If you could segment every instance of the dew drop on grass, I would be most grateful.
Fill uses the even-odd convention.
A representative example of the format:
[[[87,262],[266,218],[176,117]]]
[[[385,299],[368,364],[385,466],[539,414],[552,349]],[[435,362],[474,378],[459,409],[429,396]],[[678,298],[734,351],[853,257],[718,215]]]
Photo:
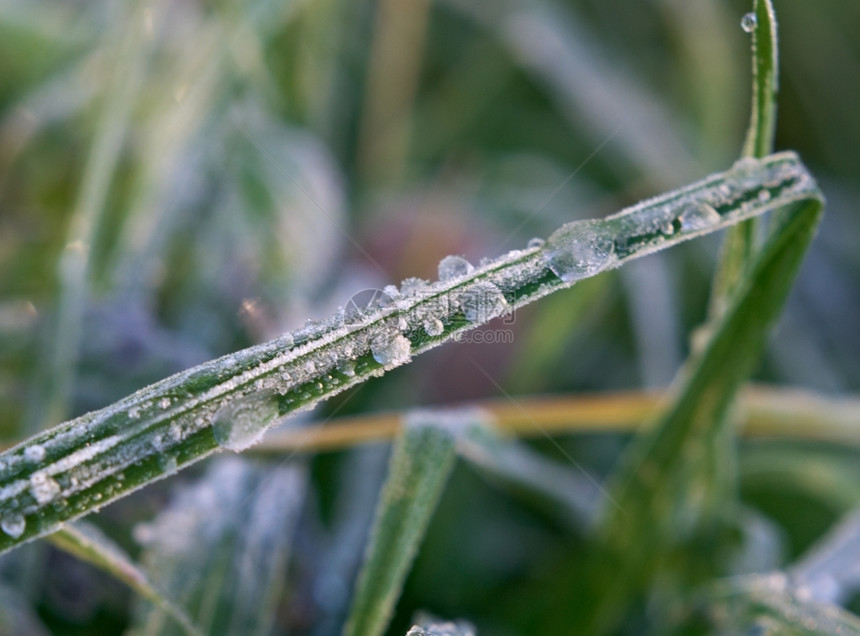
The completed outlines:
[[[212,426],[213,434],[219,445],[223,448],[237,452],[242,451],[259,442],[268,426],[278,414],[278,402],[274,395],[267,393],[263,393],[237,399],[221,407],[214,416]]]
[[[717,224],[722,220],[719,214],[711,205],[705,203],[693,203],[683,210],[678,218],[682,231],[695,231],[705,229]]]
[[[753,12],[749,12],[743,16],[741,22],[741,26],[744,31],[748,33],[754,32],[757,26],[757,15]]]
[[[171,401],[169,398],[165,397],[160,400],[158,404],[162,409],[166,409],[171,405]]]
[[[734,186],[742,191],[756,186],[759,182],[760,164],[758,160],[750,157],[744,157],[735,162],[730,171],[730,179]]]
[[[400,334],[392,335],[383,334],[372,341],[371,346],[371,353],[376,361],[386,367],[391,367],[403,364],[410,360],[411,343],[406,337]]]
[[[18,538],[23,534],[26,528],[26,520],[20,513],[13,513],[8,515],[4,515],[0,521],[0,528],[4,533],[13,538]]]
[[[444,325],[440,319],[436,318],[429,318],[424,322],[423,326],[425,333],[429,336],[433,337],[438,336],[442,334],[444,330]]]
[[[41,445],[35,444],[28,447],[24,451],[25,460],[35,463],[41,462],[45,457],[45,449]]]
[[[44,472],[35,472],[30,477],[30,492],[39,505],[43,505],[52,501],[60,492],[60,486],[56,481]]]
[[[468,322],[483,323],[502,314],[508,306],[503,294],[494,284],[487,282],[479,282],[467,288],[459,297],[460,305]]]
[[[613,262],[614,248],[614,239],[611,229],[603,221],[587,220],[566,224],[549,237],[545,254],[547,266],[563,281],[570,283],[592,275],[608,267]]]
[[[350,377],[355,376],[355,365],[354,361],[350,360],[344,360],[337,367],[339,372],[345,376]]]
[[[428,287],[428,281],[419,278],[412,277],[402,280],[400,287],[400,294],[403,296],[412,296],[417,294],[421,291]]]
[[[443,258],[438,265],[438,272],[439,280],[445,282],[470,274],[474,271],[474,267],[465,259],[459,256],[450,255]]]

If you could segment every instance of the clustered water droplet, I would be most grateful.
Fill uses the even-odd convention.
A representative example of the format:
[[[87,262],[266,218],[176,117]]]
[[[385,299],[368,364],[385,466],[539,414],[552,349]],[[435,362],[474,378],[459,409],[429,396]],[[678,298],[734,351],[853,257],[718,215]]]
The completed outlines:
[[[213,419],[212,428],[213,435],[220,446],[229,450],[240,452],[259,442],[268,426],[278,414],[278,402],[274,395],[267,393],[259,393],[249,396],[235,399],[221,407],[216,413]]]
[[[14,539],[20,537],[24,532],[26,528],[26,520],[20,513],[13,513],[12,514],[4,515],[0,520],[0,529],[6,534]]]
[[[35,445],[28,446],[24,451],[25,460],[35,463],[41,462],[45,457],[45,448],[38,444],[33,444]]]
[[[438,268],[439,280],[445,282],[464,276],[468,275],[474,272],[474,268],[472,264],[463,257],[452,255],[444,257],[439,263]]]
[[[748,33],[754,32],[757,26],[758,22],[756,14],[753,12],[749,12],[743,16],[741,22],[741,26],[744,31]]]
[[[43,505],[52,501],[60,492],[60,485],[51,477],[43,472],[35,472],[30,477],[30,492],[39,505]]]
[[[401,295],[407,297],[415,295],[419,292],[427,288],[429,284],[426,280],[414,277],[410,277],[401,281],[400,290]]]
[[[376,361],[386,367],[394,367],[405,363],[409,361],[411,357],[411,344],[409,340],[401,334],[397,333],[396,335],[383,334],[374,339],[371,344],[371,353]]]
[[[604,222],[596,220],[586,220],[567,224],[555,232],[549,237],[545,254],[547,266],[564,282],[573,282],[592,275],[610,266],[613,262],[614,238],[612,231]]]
[[[681,225],[681,230],[686,232],[702,230],[713,226],[721,222],[721,218],[718,212],[710,205],[706,203],[693,203],[686,207],[681,213],[678,218]]]
[[[487,282],[479,282],[470,286],[460,294],[459,299],[460,306],[467,320],[471,322],[484,323],[504,313],[508,306],[503,294],[494,284]]]
[[[433,337],[438,336],[442,334],[444,330],[444,325],[442,321],[434,317],[426,319],[423,325],[424,330],[427,335]]]

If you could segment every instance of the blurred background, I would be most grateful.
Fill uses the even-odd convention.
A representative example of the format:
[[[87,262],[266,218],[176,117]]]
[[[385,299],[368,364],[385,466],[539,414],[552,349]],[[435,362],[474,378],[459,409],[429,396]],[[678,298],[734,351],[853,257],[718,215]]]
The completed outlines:
[[[749,37],[739,25],[750,4],[741,0],[536,0],[313,0],[89,2],[0,0],[0,437],[10,442],[112,401],[176,371],[330,315],[354,294],[414,276],[435,280],[438,259],[456,253],[475,262],[517,248],[573,219],[597,217],[732,165],[740,150],[749,111]],[[517,312],[514,321],[485,328],[510,333],[442,347],[325,405],[316,418],[501,397],[493,380],[514,396],[665,387],[689,351],[689,335],[704,317],[720,237],[707,237],[587,281]],[[855,394],[860,386],[860,216],[860,116],[860,4],[835,0],[804,2],[778,1],[782,69],[777,149],[796,149],[818,179],[829,201],[823,223],[756,379],[835,395]],[[500,490],[469,468],[458,466],[409,581],[391,633],[404,633],[416,608],[473,621],[482,634],[540,633],[542,606],[562,575],[554,565],[577,546],[576,533],[531,501]],[[278,633],[337,634],[386,462],[385,446],[293,458],[307,471],[295,533],[296,553],[276,622]],[[751,448],[741,487],[744,499],[766,516],[775,559],[787,559],[800,553],[857,499],[821,484],[859,481],[848,454],[788,444]],[[102,574],[62,554],[42,549],[24,584],[19,557],[0,560],[34,622],[62,634],[121,633],[132,615],[130,596]],[[131,552],[139,550],[131,529],[163,509],[176,485],[200,476],[189,471],[108,508],[96,521]],[[597,477],[609,472],[625,438],[608,434],[558,438],[569,453]],[[534,448],[558,459],[550,443]]]

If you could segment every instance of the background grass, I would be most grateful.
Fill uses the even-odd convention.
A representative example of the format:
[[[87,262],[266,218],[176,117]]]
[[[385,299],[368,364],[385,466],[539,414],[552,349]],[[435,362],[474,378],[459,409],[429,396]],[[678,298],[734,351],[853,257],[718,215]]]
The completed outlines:
[[[738,155],[748,111],[748,36],[738,27],[746,2],[618,2],[472,3],[461,0],[410,3],[325,0],[321,2],[180,5],[158,2],[134,10],[99,4],[2,3],[0,23],[0,434],[11,440],[107,403],[170,373],[328,315],[358,289],[378,287],[415,275],[433,279],[438,258],[452,252],[475,259],[517,247],[571,219],[597,216],[726,166]],[[688,333],[704,319],[717,242],[707,238],[607,274],[516,313],[509,342],[451,344],[324,406],[321,417],[499,396],[492,377],[513,395],[666,386],[689,349]],[[782,78],[776,146],[799,150],[828,195],[829,209],[756,378],[836,395],[858,391],[858,305],[856,105],[860,83],[860,51],[852,33],[860,8],[831,0],[815,3],[780,3]],[[581,551],[577,534],[531,497],[514,495],[457,463],[397,610],[391,633],[403,633],[415,608],[470,620],[487,634],[542,633],[546,604]],[[385,466],[385,449],[370,448],[292,459],[310,471],[285,592],[276,617],[280,633],[336,633],[343,618]],[[833,446],[769,442],[741,448],[741,494],[762,523],[774,566],[800,554],[856,501],[851,454]],[[120,632],[131,616],[129,597],[106,577],[60,553],[39,548],[3,557],[0,570],[36,618],[56,633]],[[187,473],[110,507],[94,520],[116,541],[137,554],[132,529],[164,507],[170,492],[196,475]],[[566,452],[599,479],[611,469],[626,438],[618,433],[556,438]],[[533,446],[554,460],[567,461],[548,441]],[[76,240],[90,244],[84,269]]]

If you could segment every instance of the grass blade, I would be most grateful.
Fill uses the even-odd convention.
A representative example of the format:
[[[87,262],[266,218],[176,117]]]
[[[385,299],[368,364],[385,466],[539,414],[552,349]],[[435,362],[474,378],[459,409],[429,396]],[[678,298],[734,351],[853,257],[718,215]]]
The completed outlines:
[[[749,280],[743,285],[705,351],[683,373],[678,397],[654,429],[637,440],[617,475],[615,493],[619,508],[607,507],[608,514],[597,535],[602,550],[596,551],[591,568],[602,584],[589,588],[599,591],[583,617],[588,630],[602,631],[623,615],[623,608],[649,584],[669,552],[697,531],[704,514],[715,520],[723,500],[718,487],[725,484],[724,465],[715,464],[712,449],[720,435],[725,434],[726,416],[736,392],[753,368],[764,346],[769,329],[778,317],[806,249],[813,235],[822,211],[822,201],[815,199],[797,205],[791,215],[785,216],[754,264]]]
[[[0,454],[0,521],[14,521],[15,532],[0,532],[0,552],[57,529],[62,522],[71,520],[219,450],[242,450],[254,444],[278,417],[306,409],[335,394],[408,362],[413,356],[554,291],[637,258],[796,202],[818,197],[817,185],[794,153],[782,153],[714,175],[686,187],[640,203],[605,219],[570,223],[557,230],[542,247],[514,250],[475,269],[429,284],[407,281],[401,292],[392,287],[384,294],[384,302],[356,313],[345,311],[329,320],[176,374],[106,407],[60,425]]]
[[[204,479],[178,492],[169,506],[149,525],[141,527],[137,534],[145,545],[142,563],[154,582],[185,609],[206,633],[249,636],[270,634],[275,616],[275,605],[285,580],[291,539],[304,498],[305,474],[296,466],[274,468],[268,463],[255,464],[237,457],[226,457],[212,464]],[[167,635],[176,633],[161,607],[141,603],[131,633]]]
[[[752,100],[750,122],[742,151],[742,158],[761,158],[773,152],[773,145],[776,123],[776,99],[778,87],[778,46],[776,18],[771,0],[755,0],[753,12],[745,16],[742,23],[745,29],[752,28]],[[757,221],[750,219],[731,229],[726,236],[712,290],[711,307],[712,320],[716,320],[725,309],[730,296],[743,276],[753,256]]]
[[[771,0],[755,0],[753,12],[744,18],[744,25],[752,23],[753,79],[751,119],[742,153],[744,157],[760,158],[772,153],[776,122],[776,97],[778,90],[778,42],[776,18]]]
[[[419,625],[415,625],[409,629],[405,636],[476,636],[476,631],[472,625],[464,621],[458,621],[454,622],[423,622]]]
[[[792,588],[788,577],[783,574],[777,573],[763,576],[757,575],[736,579],[720,586],[720,590],[712,595],[708,611],[719,633],[737,633],[788,636],[828,636],[835,634],[860,636],[860,620],[852,614],[834,605],[822,603],[805,598]]]
[[[364,564],[360,574],[349,617],[344,633],[348,636],[377,636],[385,631],[404,582],[454,463],[455,455],[455,428],[461,423],[468,423],[472,416],[467,411],[464,419],[457,416],[418,412],[408,417],[404,431],[395,443],[389,469],[389,474],[377,506],[376,517]]]
[[[121,548],[105,537],[97,527],[84,521],[73,525],[68,525],[51,536],[50,540],[58,548],[105,571],[124,583],[142,597],[146,599],[172,619],[188,634],[202,634],[192,623],[185,612],[153,586],[146,575]]]

